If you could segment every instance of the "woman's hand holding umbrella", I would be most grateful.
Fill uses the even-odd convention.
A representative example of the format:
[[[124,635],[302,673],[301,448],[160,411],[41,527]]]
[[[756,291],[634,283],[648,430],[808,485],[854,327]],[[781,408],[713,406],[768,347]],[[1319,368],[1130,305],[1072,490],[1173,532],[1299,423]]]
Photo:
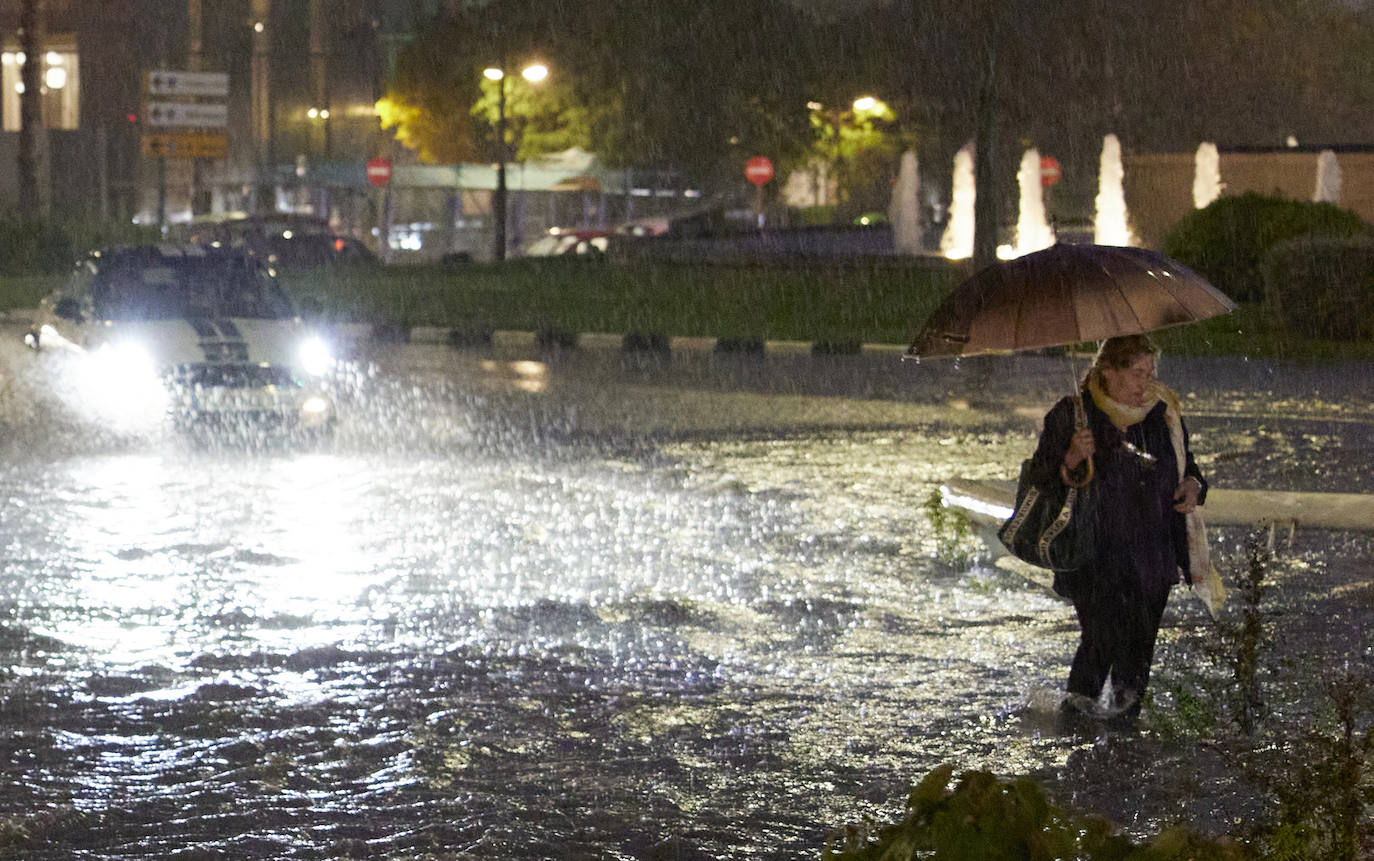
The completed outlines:
[[[1073,475],[1085,461],[1090,464],[1095,450],[1095,444],[1092,429],[1085,427],[1081,427],[1075,431],[1063,461],[1063,467],[1061,474],[1066,484],[1079,487],[1085,486],[1090,479],[1091,473],[1086,477],[1075,481]]]

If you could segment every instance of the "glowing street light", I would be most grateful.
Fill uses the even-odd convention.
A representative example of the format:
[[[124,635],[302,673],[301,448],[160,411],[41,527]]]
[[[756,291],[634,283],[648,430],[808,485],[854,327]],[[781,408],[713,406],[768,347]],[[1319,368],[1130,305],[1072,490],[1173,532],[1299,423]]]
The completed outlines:
[[[878,101],[875,97],[866,95],[856,98],[853,103],[854,110],[861,113],[873,110],[878,105]]]
[[[505,71],[498,67],[489,67],[483,70],[484,77],[498,84],[497,144],[498,148],[497,173],[497,183],[492,205],[494,234],[493,241],[493,258],[498,262],[506,260],[507,228],[507,203],[508,195],[506,175],[506,163],[508,159],[506,140],[506,100]],[[526,66],[520,75],[530,83],[540,83],[548,77],[549,68],[542,64],[537,63]]]

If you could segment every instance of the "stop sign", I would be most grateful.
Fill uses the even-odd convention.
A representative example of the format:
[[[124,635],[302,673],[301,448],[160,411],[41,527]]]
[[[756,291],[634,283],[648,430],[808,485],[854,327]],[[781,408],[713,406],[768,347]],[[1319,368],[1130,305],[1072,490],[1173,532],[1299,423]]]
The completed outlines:
[[[774,177],[774,168],[772,163],[766,156],[756,156],[749,159],[745,167],[745,175],[748,181],[758,186],[764,185]]]
[[[1041,183],[1042,187],[1049,187],[1054,185],[1061,179],[1061,168],[1059,162],[1053,157],[1049,156],[1041,157],[1040,173]]]
[[[366,164],[366,173],[369,183],[374,186],[381,187],[387,185],[392,175],[392,164],[385,158],[372,158]]]

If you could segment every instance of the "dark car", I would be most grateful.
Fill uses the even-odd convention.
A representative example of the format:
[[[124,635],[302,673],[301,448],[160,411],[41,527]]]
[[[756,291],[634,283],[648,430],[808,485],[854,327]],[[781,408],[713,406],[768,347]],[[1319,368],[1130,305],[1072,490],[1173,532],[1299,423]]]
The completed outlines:
[[[343,266],[380,264],[380,258],[358,239],[334,233],[327,221],[315,217],[291,215],[264,215],[194,223],[177,231],[185,242],[210,247],[229,247],[246,249],[274,266],[284,268],[306,268],[335,265]]]

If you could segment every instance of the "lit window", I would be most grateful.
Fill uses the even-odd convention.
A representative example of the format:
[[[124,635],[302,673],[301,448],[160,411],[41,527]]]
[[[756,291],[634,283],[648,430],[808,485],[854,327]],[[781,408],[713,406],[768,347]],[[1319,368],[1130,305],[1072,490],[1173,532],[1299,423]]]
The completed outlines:
[[[45,129],[74,130],[79,127],[79,64],[74,40],[50,39],[42,57],[44,67],[40,75],[42,82],[42,121]],[[0,113],[3,117],[3,131],[16,133],[20,127],[20,96],[22,92],[21,69],[26,57],[15,44],[7,44],[0,59]]]

